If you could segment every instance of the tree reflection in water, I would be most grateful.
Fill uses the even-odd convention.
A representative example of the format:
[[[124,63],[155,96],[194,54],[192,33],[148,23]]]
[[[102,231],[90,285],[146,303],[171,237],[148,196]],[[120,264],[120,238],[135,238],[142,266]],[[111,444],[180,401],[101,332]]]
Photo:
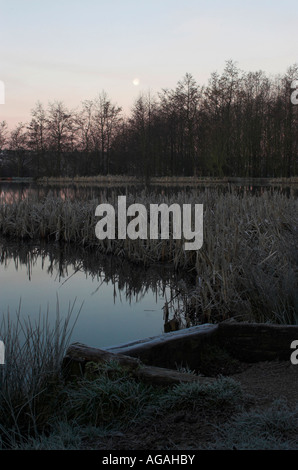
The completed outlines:
[[[109,284],[113,285],[114,304],[118,299],[129,304],[139,302],[149,293],[154,294],[156,298],[160,297],[164,298],[163,317],[164,333],[195,325],[198,321],[194,309],[189,309],[189,298],[187,294],[193,282],[192,276],[188,273],[176,272],[169,266],[163,264],[144,267],[140,265],[131,263],[112,255],[105,255],[93,249],[88,249],[69,244],[29,243],[0,240],[0,262],[4,267],[12,263],[16,271],[25,267],[28,279],[31,280],[34,268],[38,265],[50,276],[56,278],[61,285],[72,282],[73,276],[78,272],[83,273],[93,281],[94,287],[92,294],[95,294]]]

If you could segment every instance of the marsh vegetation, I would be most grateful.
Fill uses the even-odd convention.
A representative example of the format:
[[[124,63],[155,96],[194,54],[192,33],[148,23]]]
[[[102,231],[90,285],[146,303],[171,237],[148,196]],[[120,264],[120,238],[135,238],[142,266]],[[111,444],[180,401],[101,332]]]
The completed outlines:
[[[187,273],[193,280],[184,285],[180,282],[179,295],[185,299],[184,318],[178,319],[186,326],[197,323],[219,321],[232,316],[238,319],[253,319],[259,321],[271,321],[279,323],[297,323],[297,238],[298,222],[297,199],[294,195],[265,189],[258,193],[239,191],[234,188],[224,191],[208,188],[203,191],[195,190],[172,192],[140,190],[136,192],[126,192],[127,205],[137,202],[144,205],[165,203],[169,206],[173,203],[194,205],[199,203],[204,205],[204,246],[198,251],[184,251],[184,239],[165,239],[151,240],[112,239],[97,240],[95,233],[96,218],[95,211],[98,204],[108,202],[117,209],[117,191],[110,193],[103,191],[100,198],[83,200],[47,195],[39,200],[29,197],[16,201],[2,202],[0,209],[0,232],[3,237],[15,240],[40,240],[83,247],[86,253],[91,249],[99,253],[110,254],[120,259],[147,267],[157,264],[171,266],[174,270]],[[167,309],[172,306],[169,298]]]

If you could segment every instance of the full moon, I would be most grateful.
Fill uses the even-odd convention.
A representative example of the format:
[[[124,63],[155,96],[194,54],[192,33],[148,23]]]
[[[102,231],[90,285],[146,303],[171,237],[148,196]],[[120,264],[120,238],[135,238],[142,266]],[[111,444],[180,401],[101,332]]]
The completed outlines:
[[[140,82],[139,78],[134,78],[132,82],[133,84],[133,85],[137,86],[141,83]]]

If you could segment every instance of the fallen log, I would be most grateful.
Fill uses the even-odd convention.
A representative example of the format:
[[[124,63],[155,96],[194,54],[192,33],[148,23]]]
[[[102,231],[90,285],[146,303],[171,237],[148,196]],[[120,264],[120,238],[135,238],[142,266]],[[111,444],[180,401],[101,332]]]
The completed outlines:
[[[104,350],[115,353],[122,354],[140,359],[145,365],[153,365],[159,367],[175,369],[182,367],[192,370],[198,370],[199,368],[201,354],[204,349],[218,344],[217,331],[218,333],[218,325],[212,324],[204,324],[177,331],[162,334],[158,336],[107,348]]]
[[[80,343],[74,343],[69,347],[63,360],[62,368],[65,376],[68,380],[84,376],[87,364],[92,363],[99,364],[113,361],[119,364],[135,378],[143,382],[160,386],[169,386],[183,382],[193,382],[197,381],[210,383],[213,379],[199,376],[190,373],[182,372],[170,369],[144,365],[139,359],[115,353],[111,353],[100,349],[89,347]]]
[[[175,371],[176,370],[151,366],[147,366],[143,365],[140,369],[133,372],[134,377],[145,383],[161,386],[170,386],[181,383],[197,382],[204,383],[210,383],[215,380],[214,378],[201,376],[192,374],[191,373]]]
[[[254,362],[278,360],[290,360],[291,350],[291,342],[298,339],[298,325],[285,325],[275,324],[253,323],[230,321],[219,323],[217,336],[218,344],[235,357],[244,362],[254,363]]]
[[[68,359],[75,360],[82,363],[91,362],[99,363],[108,362],[115,360],[123,367],[129,370],[133,370],[141,366],[141,361],[137,358],[132,357],[120,354],[112,353],[101,349],[90,347],[80,343],[72,343],[67,350],[66,355],[64,359],[64,363],[66,363]]]
[[[243,362],[251,363],[255,362],[277,360],[290,360],[291,349],[290,348],[292,341],[298,340],[298,325],[276,325],[270,324],[240,323],[230,320],[216,325],[206,324],[162,335],[104,349],[99,349],[76,343],[70,346],[63,361],[63,369],[68,377],[82,375],[88,362],[98,363],[116,361],[136,378],[153,384],[164,385],[169,385],[181,382],[188,382],[198,380],[203,382],[210,381],[210,377],[204,377],[192,374],[180,373],[177,368],[182,367],[197,371],[201,370],[204,359],[212,354],[212,347],[220,347],[221,351],[229,353],[231,357]],[[211,360],[217,361],[217,356]],[[208,376],[208,370],[203,374]]]
[[[179,366],[187,367],[192,370],[200,370],[202,352],[208,353],[211,347],[218,347],[225,351],[237,360],[248,363],[277,360],[290,360],[291,351],[290,346],[293,341],[298,339],[298,325],[287,325],[240,322],[230,319],[218,324],[204,324],[170,333],[165,333],[159,336],[112,347],[106,348],[107,351],[123,354],[140,359],[144,364],[172,368]]]

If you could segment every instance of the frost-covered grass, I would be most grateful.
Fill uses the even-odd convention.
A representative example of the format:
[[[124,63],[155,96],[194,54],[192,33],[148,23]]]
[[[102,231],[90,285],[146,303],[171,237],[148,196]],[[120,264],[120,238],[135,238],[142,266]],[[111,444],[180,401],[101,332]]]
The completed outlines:
[[[236,415],[227,423],[218,428],[218,437],[212,448],[221,449],[258,450],[298,450],[298,407],[294,408],[290,408],[286,402],[282,400],[276,400],[271,407],[261,410],[253,410],[240,413]]]
[[[15,405],[14,412],[11,416],[11,422],[6,421],[6,426],[2,424],[0,432],[2,448],[21,449],[65,450],[83,448],[85,440],[94,441],[99,441],[105,437],[130,431],[141,423],[147,423],[149,430],[151,425],[164,419],[166,415],[174,410],[183,410],[196,411],[209,409],[215,413],[225,407],[231,411],[241,406],[242,396],[239,385],[232,380],[222,378],[207,386],[199,383],[193,384],[182,384],[167,388],[161,388],[142,383],[133,378],[117,364],[111,362],[101,367],[93,378],[88,375],[76,381],[69,383],[64,383],[61,378],[53,390],[50,383],[39,390],[48,398],[38,406],[38,416],[34,415],[36,411],[35,397],[31,397],[29,405],[30,415],[27,422],[35,420],[35,427],[26,427],[24,422],[21,426],[17,419],[17,411],[23,407]],[[38,419],[44,414],[44,420]]]
[[[64,409],[65,414],[68,420],[72,420],[81,425],[90,425],[95,427],[102,426],[109,428],[120,424],[122,426],[129,423],[129,425],[135,422],[145,413],[145,409],[154,405],[159,396],[159,391],[151,386],[147,385],[132,378],[131,375],[116,363],[111,362],[100,367],[96,367],[96,375],[87,376],[68,386],[63,390],[62,398],[65,404]]]
[[[37,450],[73,450],[96,447],[120,436],[125,439],[126,431],[138,438],[138,429],[145,425],[148,429],[148,433],[169,417],[183,412],[197,417],[197,423],[193,428],[194,433],[202,424],[209,429],[205,443],[201,433],[197,444],[193,435],[189,449],[244,449],[249,450],[260,449],[269,450],[298,449],[298,410],[290,408],[285,402],[279,401],[264,410],[253,409],[244,411],[248,404],[238,382],[226,377],[220,377],[209,384],[199,383],[187,383],[165,388],[153,387],[137,381],[115,363],[108,363],[103,366],[93,378],[87,376],[71,383],[60,383],[55,392],[55,397],[48,394],[48,402],[45,411],[48,421],[31,430],[24,428],[16,433],[14,422],[8,427],[1,426],[0,430],[2,449]],[[175,436],[175,426],[169,428],[174,450],[180,449],[174,441],[179,442],[182,426]],[[161,433],[160,444],[165,436]],[[189,427],[186,421],[183,426]]]
[[[185,409],[191,410],[208,409],[218,410],[224,407],[227,409],[235,409],[241,404],[243,397],[240,385],[231,378],[225,377],[221,377],[212,383],[208,384],[203,384],[199,382],[182,383],[173,387],[162,399],[162,407],[165,409],[176,409],[180,410]]]

